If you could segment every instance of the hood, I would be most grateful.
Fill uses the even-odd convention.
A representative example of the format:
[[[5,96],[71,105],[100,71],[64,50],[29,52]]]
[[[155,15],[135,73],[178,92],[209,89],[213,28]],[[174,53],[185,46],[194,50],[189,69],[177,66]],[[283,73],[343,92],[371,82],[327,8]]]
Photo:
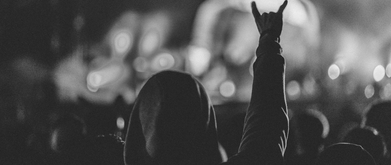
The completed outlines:
[[[215,164],[221,162],[221,157],[218,148],[216,124],[215,114],[209,98],[201,84],[194,78],[188,74],[174,71],[163,71],[151,77],[142,88],[136,100],[130,117],[125,144],[124,156],[126,164],[135,164],[139,165],[148,164],[200,164],[204,165],[211,164]]]

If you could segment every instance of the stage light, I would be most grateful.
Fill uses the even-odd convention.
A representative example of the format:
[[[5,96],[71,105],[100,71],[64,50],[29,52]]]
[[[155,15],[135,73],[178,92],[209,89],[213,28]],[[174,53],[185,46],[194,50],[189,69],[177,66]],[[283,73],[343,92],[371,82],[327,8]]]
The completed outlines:
[[[115,54],[123,56],[124,55],[129,51],[133,43],[133,37],[131,33],[129,31],[125,30],[118,30],[113,36],[113,45],[115,52]]]
[[[98,73],[93,73],[95,72],[91,73],[87,76],[87,85],[88,89],[92,92],[97,92],[97,90],[98,90],[102,80],[102,76]]]
[[[386,67],[386,73],[387,77],[389,77],[390,79],[391,75],[391,64],[388,64]]]
[[[301,93],[301,89],[300,85],[297,81],[293,80],[294,81],[291,81],[287,84],[286,89],[287,95],[288,93],[288,98],[291,100],[295,100],[299,98]]]
[[[377,65],[379,66],[376,66],[373,72],[373,76],[375,81],[378,82],[382,80],[384,78],[385,74],[385,68],[381,65]]]
[[[374,96],[375,92],[373,85],[367,85],[364,91],[364,93],[367,99],[368,97],[368,99]]]
[[[118,117],[116,121],[117,127],[118,129],[123,130],[125,126],[125,122],[123,118],[122,117]]]
[[[225,97],[230,97],[234,95],[236,91],[236,89],[235,84],[231,81],[227,81],[223,82],[220,86],[219,91],[220,89],[220,94]]]
[[[142,35],[141,41],[139,46],[140,52],[143,55],[149,56],[150,55],[155,51],[157,50],[160,45],[161,39],[159,38],[161,38],[159,33],[158,30],[154,29],[150,29],[143,37]]]
[[[133,62],[133,66],[136,71],[141,72],[146,72],[148,68],[148,64],[149,65],[147,60],[145,59],[147,58],[141,57],[137,57]]]
[[[383,99],[387,99],[391,98],[391,84],[389,83],[387,83],[383,88],[383,89],[380,94],[381,98]]]
[[[101,87],[117,80],[121,77],[123,72],[123,68],[121,66],[117,65],[112,65],[99,70],[90,72],[87,76],[87,88],[92,92],[97,92],[100,87]]]
[[[129,51],[133,42],[133,38],[130,32],[123,30],[119,32],[114,36],[114,47],[116,51],[117,54],[122,55],[123,55]]]
[[[152,69],[155,71],[160,71],[165,69],[169,69],[173,67],[175,64],[175,60],[173,56],[171,54],[167,53],[161,53],[154,58],[152,62]]]
[[[340,76],[340,72],[341,72],[339,67],[337,66],[339,65],[333,64],[329,67],[328,72],[328,76],[333,80],[339,77]]]
[[[189,59],[191,72],[195,75],[199,76],[200,75],[206,71],[208,69],[211,58],[211,55],[209,51],[205,48],[200,47],[190,46],[189,49]]]

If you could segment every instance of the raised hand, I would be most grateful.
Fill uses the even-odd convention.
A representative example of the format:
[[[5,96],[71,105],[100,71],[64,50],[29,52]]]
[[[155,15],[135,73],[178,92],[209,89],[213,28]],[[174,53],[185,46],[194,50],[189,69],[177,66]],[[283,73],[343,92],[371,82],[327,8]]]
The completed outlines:
[[[258,10],[255,2],[254,1],[251,3],[252,7],[252,13],[255,19],[256,24],[259,32],[262,36],[268,33],[273,36],[278,38],[281,34],[283,22],[282,19],[282,14],[287,5],[287,0],[285,0],[278,10],[276,14],[275,12],[264,13],[261,15]]]

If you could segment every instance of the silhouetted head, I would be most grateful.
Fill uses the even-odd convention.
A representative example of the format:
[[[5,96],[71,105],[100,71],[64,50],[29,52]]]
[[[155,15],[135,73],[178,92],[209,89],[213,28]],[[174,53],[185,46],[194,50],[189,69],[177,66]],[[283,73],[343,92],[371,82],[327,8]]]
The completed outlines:
[[[303,112],[299,113],[293,117],[292,122],[296,131],[296,137],[298,141],[298,142],[305,151],[303,152],[316,152],[315,155],[317,153],[318,149],[323,145],[324,141],[324,140],[327,136],[329,131],[329,124],[327,119],[324,114],[319,111],[311,109]]]
[[[363,148],[359,145],[348,143],[338,143],[328,147],[321,153],[316,161],[315,165],[376,165],[375,161],[374,160],[370,154]]]
[[[384,135],[386,143],[389,147],[390,143],[391,137],[391,101],[382,101],[380,102],[376,102],[371,105],[368,110],[365,116],[362,124],[368,126],[374,127],[375,128],[381,133]],[[390,149],[390,147],[387,148]]]
[[[123,153],[124,143],[121,138],[120,138],[115,135],[109,134],[105,134],[107,135],[100,135],[94,138],[90,139],[86,146],[88,153],[86,156],[88,160],[88,164],[101,165],[124,165]]]
[[[151,77],[142,88],[136,100],[130,117],[125,146],[125,150],[124,155],[126,164],[215,164],[221,162],[221,157],[218,148],[216,129],[216,124],[214,110],[204,89],[198,81],[188,74],[174,71],[163,71]]]
[[[343,141],[360,145],[371,154],[376,161],[378,161],[387,154],[387,150],[383,136],[374,128],[372,127],[367,126],[362,128],[358,127],[354,128],[348,132],[348,134],[344,137]]]
[[[73,152],[71,151],[78,147],[85,140],[86,134],[86,128],[85,124],[83,120],[77,116],[72,114],[62,114],[55,122],[53,128],[50,135],[49,142],[51,150],[55,152],[62,153]]]

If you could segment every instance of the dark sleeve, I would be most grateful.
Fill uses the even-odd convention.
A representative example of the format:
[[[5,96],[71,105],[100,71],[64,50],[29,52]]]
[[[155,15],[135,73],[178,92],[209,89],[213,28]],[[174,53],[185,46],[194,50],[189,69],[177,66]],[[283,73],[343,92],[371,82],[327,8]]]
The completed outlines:
[[[285,96],[284,81],[285,61],[281,54],[281,48],[278,41],[267,35],[260,38],[260,42],[256,52],[257,58],[253,65],[254,75],[251,100],[248,108],[246,114],[242,138],[240,146],[237,154],[228,160],[227,164],[283,164],[283,157],[287,143],[288,129],[288,124],[287,110]]]

